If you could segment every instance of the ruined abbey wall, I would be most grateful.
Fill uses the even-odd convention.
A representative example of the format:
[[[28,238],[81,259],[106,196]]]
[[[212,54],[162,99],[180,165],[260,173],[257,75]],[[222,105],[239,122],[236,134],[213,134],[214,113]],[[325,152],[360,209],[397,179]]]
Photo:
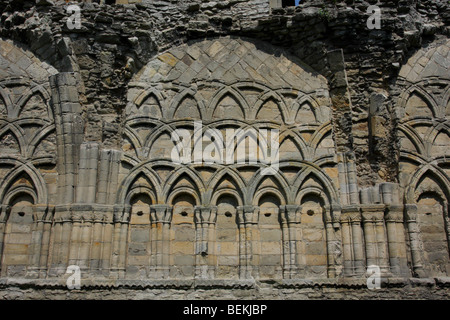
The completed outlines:
[[[143,1],[131,4],[102,5],[81,2],[81,28],[69,28],[66,1],[2,1],[0,7],[0,293],[4,298],[100,298],[108,289],[108,297],[161,298],[173,297],[238,298],[440,298],[448,295],[450,232],[449,210],[450,190],[450,78],[449,1],[380,1],[381,29],[367,28],[369,1],[303,1],[299,7],[271,8],[268,1]],[[211,131],[224,138],[228,130],[245,133],[240,140],[258,145],[257,152],[243,154],[246,161],[177,163],[173,161],[174,137],[182,131],[192,137],[192,151],[236,149],[239,141],[205,138]],[[279,163],[276,170],[257,156],[269,154],[271,133],[265,137],[246,133],[279,131]],[[76,291],[66,288],[67,266],[80,266],[82,288]],[[371,266],[379,267],[383,288],[369,291],[366,280]]]

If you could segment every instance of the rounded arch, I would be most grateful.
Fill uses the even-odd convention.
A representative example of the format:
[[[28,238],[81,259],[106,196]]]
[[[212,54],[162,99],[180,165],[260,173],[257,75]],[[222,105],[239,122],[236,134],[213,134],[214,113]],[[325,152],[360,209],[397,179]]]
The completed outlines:
[[[231,189],[222,189],[214,193],[211,199],[211,204],[216,206],[218,205],[220,201],[219,200],[223,197],[231,197],[235,199],[236,203],[239,207],[244,205],[243,200],[241,196],[238,191]]]
[[[180,187],[170,193],[167,197],[166,203],[170,205],[174,205],[174,201],[179,197],[186,196],[190,197],[195,200],[195,204],[192,205],[197,206],[201,204],[201,202],[200,198],[198,194],[194,189],[186,187]]]
[[[139,187],[132,188],[128,193],[125,200],[125,204],[127,205],[131,205],[134,198],[140,195],[146,195],[151,201],[150,205],[151,204],[155,204],[156,202],[156,196],[151,188],[139,186]]]
[[[13,206],[14,201],[19,197],[26,195],[32,199],[33,200],[29,202],[33,204],[33,205],[37,203],[38,203],[38,196],[33,188],[22,186],[20,186],[8,191],[3,202],[9,206]]]
[[[295,203],[302,204],[305,197],[312,195],[322,200],[323,202],[323,206],[330,206],[329,198],[323,190],[317,187],[311,186],[302,189],[297,193]]]
[[[256,206],[260,206],[260,200],[264,198],[265,197],[273,197],[277,199],[278,201],[278,207],[281,205],[286,205],[286,200],[284,195],[278,189],[271,187],[265,187],[263,188],[258,190],[254,195],[252,205]]]

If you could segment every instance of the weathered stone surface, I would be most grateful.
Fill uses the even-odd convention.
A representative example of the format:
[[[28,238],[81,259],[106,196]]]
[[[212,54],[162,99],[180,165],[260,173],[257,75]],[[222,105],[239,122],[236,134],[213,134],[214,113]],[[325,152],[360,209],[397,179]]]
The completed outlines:
[[[224,298],[334,298],[445,298],[448,294],[450,221],[449,216],[450,187],[449,154],[450,79],[449,2],[404,0],[396,4],[381,2],[382,28],[374,31],[366,27],[368,1],[303,1],[298,8],[271,8],[268,1],[117,1],[116,5],[81,3],[81,29],[69,29],[66,1],[7,1],[0,2],[0,295],[4,298],[77,298],[89,291],[85,298]],[[279,129],[279,162],[274,175],[261,174],[270,164],[261,160],[259,151],[270,153],[262,143],[270,137],[258,136],[259,150],[247,150],[236,159],[256,160],[253,164],[235,162],[174,163],[172,156],[177,128],[192,135],[190,150],[217,157],[227,145],[236,148],[236,141],[220,143],[218,137],[238,128],[246,131],[248,142],[259,129]],[[68,265],[81,266],[83,293],[65,290]],[[378,265],[386,287],[377,291],[368,290],[365,282],[369,265]],[[214,132],[214,143],[205,133]]]

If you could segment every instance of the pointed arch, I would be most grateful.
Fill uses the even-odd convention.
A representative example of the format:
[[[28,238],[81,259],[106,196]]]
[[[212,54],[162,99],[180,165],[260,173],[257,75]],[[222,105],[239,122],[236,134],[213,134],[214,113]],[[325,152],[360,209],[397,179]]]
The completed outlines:
[[[242,178],[240,174],[234,169],[229,167],[225,167],[219,171],[214,175],[212,177],[208,183],[207,182],[208,189],[212,190],[216,190],[217,187],[222,180],[222,179],[228,175],[234,182],[238,187],[242,191],[246,190],[247,187],[245,182]]]
[[[271,91],[265,93],[259,97],[254,107],[250,109],[249,115],[249,119],[258,119],[258,116],[262,110],[265,106],[268,101],[274,101],[277,109],[281,117],[281,121],[285,123],[289,120],[289,112],[284,101],[282,97],[275,92]],[[273,118],[262,118],[261,120],[268,120]]]
[[[53,120],[54,116],[52,110],[49,105],[50,97],[49,93],[40,85],[35,84],[33,87],[27,88],[24,93],[16,104],[17,106],[13,113],[15,117],[20,116],[23,112],[28,102],[35,96],[40,96],[45,105],[47,116],[49,120]]]
[[[416,149],[417,153],[420,154],[425,155],[425,151],[426,149],[421,137],[420,136],[413,127],[406,123],[404,123],[398,125],[398,130],[404,134],[412,143]]]
[[[159,203],[161,201],[162,197],[161,182],[157,174],[151,167],[145,166],[145,163],[138,166],[131,171],[125,179],[123,179],[118,188],[116,200],[116,204],[121,205],[126,203],[127,196],[133,184],[140,175],[145,176],[150,182],[154,192],[155,203]]]
[[[173,192],[173,188],[179,180],[184,177],[188,177],[193,182],[192,189],[197,195],[197,198],[203,200],[202,197],[205,194],[206,190],[205,186],[199,174],[195,171],[190,168],[184,166],[177,169],[173,171],[171,175],[167,177],[163,190],[163,195],[164,193],[166,202],[169,196]],[[200,203],[203,201],[199,202]]]
[[[428,107],[431,113],[432,117],[436,117],[437,115],[438,109],[437,104],[433,97],[425,91],[417,86],[413,86],[411,87],[405,91],[401,97],[401,103],[400,105],[404,112],[405,116],[409,117],[413,117],[420,116],[422,115],[414,115],[407,116],[407,111],[408,103],[413,96],[416,96],[422,100]]]
[[[311,156],[310,149],[307,144],[301,136],[290,129],[288,128],[280,133],[279,140],[279,147],[280,151],[281,152],[281,148],[284,142],[288,139],[292,139],[294,143],[295,143],[302,158],[300,159],[295,159],[298,160],[311,159],[312,157]],[[281,154],[280,152],[280,159],[281,161]]]
[[[208,109],[208,119],[212,119],[218,107],[220,102],[228,96],[232,98],[236,103],[242,114],[242,119],[248,119],[248,113],[249,107],[243,95],[238,91],[231,87],[225,87],[215,94],[210,103]]]
[[[320,122],[324,121],[323,120],[321,116],[320,109],[320,105],[313,99],[309,96],[308,95],[304,95],[297,101],[296,105],[296,109],[293,109],[294,114],[293,115],[294,122],[298,122],[297,120],[301,114],[300,113],[302,109],[303,106],[307,106],[312,114],[314,120],[313,123]],[[306,123],[310,123],[312,122],[308,122]],[[302,122],[304,121],[299,121]]]
[[[437,136],[441,133],[443,133],[450,134],[450,126],[449,124],[444,122],[445,123],[438,123],[435,125],[429,128],[429,129],[425,135],[424,137],[424,141],[426,141],[432,143],[434,142]],[[450,145],[450,140],[449,143]]]
[[[138,111],[146,100],[153,96],[157,103],[157,107],[160,117],[152,117],[158,119],[166,117],[163,112],[164,109],[163,106],[165,99],[161,93],[161,92],[152,87],[143,89],[140,93],[136,94],[135,98],[130,102],[128,103],[127,108],[127,118],[133,118],[133,115],[131,115],[132,110]]]
[[[191,88],[188,88],[177,94],[173,99],[169,108],[167,112],[168,119],[176,119],[175,117],[177,113],[186,99],[192,99],[195,103],[195,107],[199,115],[199,119],[203,119],[205,115],[206,111],[204,106],[201,100],[201,96]],[[182,117],[178,119],[182,119]]]
[[[310,139],[309,145],[310,145],[313,150],[317,149],[322,140],[329,134],[331,133],[332,135],[332,126],[331,121],[328,121],[320,126],[313,134]]]
[[[23,131],[23,129],[13,124],[8,124],[0,130],[0,139],[9,132],[13,135],[19,146],[20,154],[24,155],[26,143],[24,138],[25,134]]]
[[[26,156],[28,157],[32,157],[34,153],[40,142],[41,142],[47,137],[51,134],[55,132],[55,126],[56,125],[52,124],[46,127],[41,129],[33,138],[30,142],[27,148],[26,152]]]
[[[337,189],[334,184],[330,177],[320,169],[317,165],[311,164],[307,164],[305,163],[303,168],[299,172],[294,180],[292,187],[292,189],[295,193],[295,199],[297,199],[298,195],[302,188],[300,188],[305,180],[310,176],[315,177],[319,182],[328,198],[328,203],[339,203],[339,199]]]
[[[6,88],[2,87],[0,82],[0,96],[4,102],[8,118],[9,117],[11,117],[11,113],[13,108],[13,104],[11,100],[8,92]]]
[[[405,192],[405,203],[415,203],[416,199],[415,192],[421,181],[423,177],[429,175],[433,177],[437,180],[442,191],[445,195],[449,203],[450,201],[450,181],[444,171],[440,168],[431,164],[425,164],[420,167],[412,174],[406,189]]]
[[[4,178],[0,186],[0,200],[2,204],[4,204],[5,196],[9,190],[12,185],[20,175],[25,174],[29,176],[37,195],[37,199],[36,203],[43,204],[47,204],[48,197],[46,185],[44,180],[42,176],[38,170],[29,164],[23,164],[18,166],[14,169],[9,172]]]
[[[247,195],[246,203],[251,204],[249,203],[254,203],[254,199],[256,194],[260,189],[261,184],[267,179],[273,179],[275,183],[282,187],[277,190],[285,191],[282,192],[283,198],[285,203],[290,203],[292,199],[291,198],[290,188],[288,180],[279,172],[281,171],[276,171],[274,175],[267,176],[259,174],[265,168],[260,168],[254,175],[250,180],[248,184],[249,188]]]

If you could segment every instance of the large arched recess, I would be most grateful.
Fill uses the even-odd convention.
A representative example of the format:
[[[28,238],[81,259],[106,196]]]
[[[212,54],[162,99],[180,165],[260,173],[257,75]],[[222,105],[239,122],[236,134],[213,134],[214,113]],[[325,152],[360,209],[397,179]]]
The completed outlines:
[[[450,114],[449,110],[450,102],[450,75],[447,68],[450,63],[450,40],[439,40],[417,51],[400,70],[397,85],[401,88],[396,108],[399,123],[398,130],[400,152],[399,171],[399,182],[404,194],[404,200],[406,204],[417,206],[416,224],[419,235],[416,245],[421,248],[419,255],[426,275],[432,277],[450,275],[449,243],[449,219],[448,210],[450,183]]]

